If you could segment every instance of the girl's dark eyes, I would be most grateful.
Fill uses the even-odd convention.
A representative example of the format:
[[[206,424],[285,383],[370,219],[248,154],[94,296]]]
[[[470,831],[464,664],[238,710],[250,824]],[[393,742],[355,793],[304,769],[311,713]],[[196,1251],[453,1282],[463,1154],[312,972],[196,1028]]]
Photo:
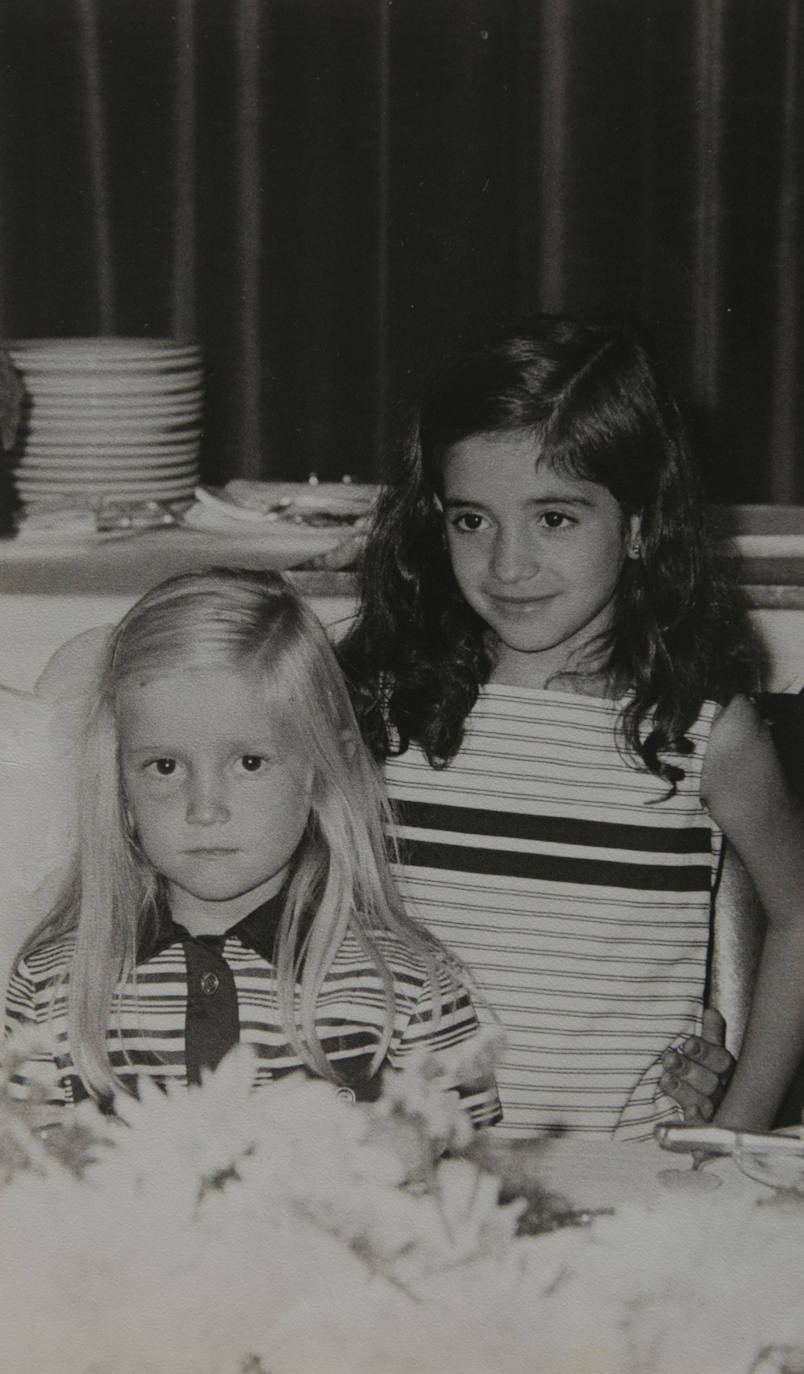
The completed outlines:
[[[550,510],[542,512],[541,518],[548,529],[557,529],[565,527],[568,524],[573,524],[576,522],[570,516],[558,510]]]
[[[477,512],[467,512],[456,517],[452,522],[455,528],[462,531],[469,532],[473,532],[481,528],[484,523],[484,516]]]
[[[549,530],[558,530],[569,527],[577,523],[575,518],[562,511],[550,509],[539,512],[538,521]],[[486,517],[478,512],[465,512],[455,517],[452,522],[454,527],[460,531],[467,532],[475,532],[485,527],[488,523]]]
[[[145,771],[154,773],[158,776],[165,778],[174,776],[180,767],[177,759],[169,756],[165,756],[148,761],[145,765]],[[266,757],[258,754],[244,754],[236,761],[245,773],[257,773],[266,766]]]
[[[247,754],[241,757],[241,763],[245,771],[250,772],[258,772],[265,762],[262,756],[254,754]]]

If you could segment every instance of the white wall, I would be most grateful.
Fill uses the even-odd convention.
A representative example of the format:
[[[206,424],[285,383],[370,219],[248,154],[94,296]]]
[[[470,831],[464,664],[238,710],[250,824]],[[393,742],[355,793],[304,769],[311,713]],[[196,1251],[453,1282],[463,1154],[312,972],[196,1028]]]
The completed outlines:
[[[30,691],[53,653],[72,636],[95,626],[115,622],[136,599],[133,595],[13,595],[0,596],[0,685]],[[772,667],[770,691],[797,691],[804,687],[804,609],[762,609],[752,613],[768,646]],[[346,597],[312,597],[309,602],[325,624],[336,634],[342,630],[353,612],[353,603]]]
[[[15,594],[0,596],[0,685],[30,692],[54,652],[73,636],[96,626],[115,623],[136,599],[135,595],[36,595]],[[310,599],[310,604],[325,624],[336,634],[348,621],[354,608],[349,599],[339,597]]]

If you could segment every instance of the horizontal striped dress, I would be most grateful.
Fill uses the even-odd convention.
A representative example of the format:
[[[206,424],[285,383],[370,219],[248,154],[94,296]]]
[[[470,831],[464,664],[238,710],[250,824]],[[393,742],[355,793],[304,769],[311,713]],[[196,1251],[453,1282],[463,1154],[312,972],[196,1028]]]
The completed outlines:
[[[432,769],[417,746],[386,762],[386,776],[401,840],[397,876],[408,908],[458,954],[473,973],[481,993],[507,1032],[507,1056],[497,1075],[504,1116],[499,1130],[518,1137],[542,1129],[562,1128],[640,1138],[678,1110],[658,1089],[661,1051],[700,1029],[712,900],[722,839],[700,800],[700,774],[716,706],[707,702],[690,733],[695,752],[677,761],[686,773],[672,798],[664,781],[623,757],[614,731],[622,703],[571,693],[490,685],[481,690],[458,755],[445,770]]]
[[[136,968],[136,985],[130,978],[118,991],[107,1040],[112,1068],[128,1087],[142,1074],[161,1084],[198,1082],[201,1069],[214,1066],[233,1043],[249,1043],[255,1051],[255,1087],[296,1071],[307,1071],[283,1029],[279,1012],[277,981],[272,956],[280,903],[274,898],[219,937],[195,937],[166,917],[152,945]],[[73,1065],[68,1033],[65,974],[71,960],[75,937],[70,932],[22,957],[10,978],[6,1006],[6,1035],[24,1027],[41,1027],[46,1044],[12,1080],[11,1091],[21,1100],[31,1095],[32,1080],[45,1087],[49,1104],[63,1110],[87,1095]],[[348,931],[319,990],[315,1021],[325,1053],[351,1097],[366,1101],[378,1095],[380,1079],[368,1073],[372,1056],[383,1035],[385,1002],[382,980],[358,939]],[[376,940],[394,981],[395,1005],[392,1034],[384,1065],[400,1069],[411,1054],[423,1048],[440,1055],[462,1045],[468,1051],[479,1027],[468,989],[444,966],[437,971],[441,1015],[436,1014],[426,963],[391,932],[376,932]],[[499,1117],[499,1100],[493,1083],[454,1083],[451,1067],[445,1066],[444,1088],[455,1087],[476,1126],[491,1124]]]

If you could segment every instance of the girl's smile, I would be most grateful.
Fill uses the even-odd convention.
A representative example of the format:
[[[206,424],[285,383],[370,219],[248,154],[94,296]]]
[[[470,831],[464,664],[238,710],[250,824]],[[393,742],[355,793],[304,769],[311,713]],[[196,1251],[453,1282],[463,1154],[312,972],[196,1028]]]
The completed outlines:
[[[307,825],[310,807],[310,771],[288,748],[277,728],[277,713],[269,708],[258,676],[223,666],[204,666],[123,684],[119,696],[121,759],[125,793],[137,842],[155,869],[167,879],[174,918],[194,933],[221,933],[279,889]]]
[[[476,435],[449,448],[443,466],[446,536],[453,570],[463,596],[496,635],[498,655],[493,679],[500,682],[541,687],[554,675],[580,667],[586,650],[611,624],[613,597],[622,566],[639,528],[638,516],[628,517],[605,486],[562,473],[539,463],[537,444],[530,434],[515,432],[503,435]]]

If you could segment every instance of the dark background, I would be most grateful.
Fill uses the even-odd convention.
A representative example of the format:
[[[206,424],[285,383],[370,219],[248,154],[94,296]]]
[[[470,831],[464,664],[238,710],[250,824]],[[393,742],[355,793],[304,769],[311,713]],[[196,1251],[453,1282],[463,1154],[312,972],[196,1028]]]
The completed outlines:
[[[799,0],[3,0],[0,4],[0,337],[110,333],[198,338],[208,368],[203,467],[210,483],[236,476],[376,479],[403,427],[423,373],[478,318],[544,310],[639,317],[672,364],[690,407],[711,497],[723,501],[804,502],[802,347],[802,96],[804,41]]]

